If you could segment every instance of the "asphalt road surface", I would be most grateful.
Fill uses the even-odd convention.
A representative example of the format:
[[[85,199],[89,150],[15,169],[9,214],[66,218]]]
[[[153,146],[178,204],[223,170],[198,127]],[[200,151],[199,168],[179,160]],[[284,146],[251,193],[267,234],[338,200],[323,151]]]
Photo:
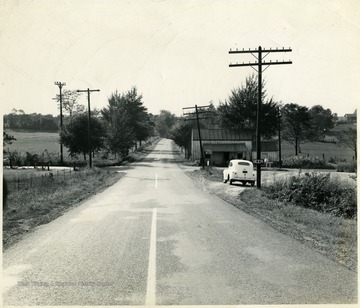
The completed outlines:
[[[143,161],[118,168],[127,174],[113,186],[83,203],[56,220],[36,230],[3,254],[3,305],[207,305],[264,304],[306,304],[357,303],[357,274],[341,266],[225,202],[197,188],[174,159],[170,140],[162,139],[153,151]]]

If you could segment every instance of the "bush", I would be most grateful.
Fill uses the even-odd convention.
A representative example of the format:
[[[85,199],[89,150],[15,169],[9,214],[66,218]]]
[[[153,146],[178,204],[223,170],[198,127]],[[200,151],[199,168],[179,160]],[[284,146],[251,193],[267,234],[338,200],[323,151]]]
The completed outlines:
[[[292,176],[288,181],[278,181],[269,187],[269,193],[270,197],[284,202],[291,202],[295,205],[313,209],[322,212],[327,213],[346,218],[355,218],[357,214],[357,205],[356,188],[352,187],[344,187],[344,183],[341,183],[337,180],[332,180],[330,177],[330,173],[323,175],[316,173],[306,173],[305,176]]]
[[[335,165],[333,164],[328,163],[324,160],[322,160],[317,157],[292,156],[292,157],[285,158],[282,163],[282,167],[293,168],[314,169],[335,169]]]
[[[69,167],[81,167],[83,168],[87,166],[88,164],[88,162],[84,160],[74,160],[76,159],[72,160],[64,161],[63,165]]]
[[[24,161],[24,165],[32,166],[36,166],[38,165],[40,160],[39,161],[39,157],[38,154],[32,154],[28,152],[26,152],[26,156]]]
[[[9,153],[9,163],[10,167],[19,167],[23,165],[22,159],[20,155],[17,151],[12,151],[14,152]]]
[[[357,165],[355,161],[353,162],[345,163],[347,162],[339,163],[337,165],[337,172],[353,172],[353,173],[357,172]]]

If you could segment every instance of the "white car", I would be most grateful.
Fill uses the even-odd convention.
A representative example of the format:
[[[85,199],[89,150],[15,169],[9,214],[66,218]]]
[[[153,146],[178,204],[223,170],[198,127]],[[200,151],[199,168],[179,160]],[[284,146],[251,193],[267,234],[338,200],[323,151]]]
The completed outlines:
[[[256,179],[256,178],[253,167],[253,163],[249,161],[245,160],[234,159],[236,160],[230,160],[228,168],[226,168],[223,172],[223,181],[224,183],[229,182],[230,186],[233,182],[238,181],[245,185],[249,183],[253,186],[254,186]]]

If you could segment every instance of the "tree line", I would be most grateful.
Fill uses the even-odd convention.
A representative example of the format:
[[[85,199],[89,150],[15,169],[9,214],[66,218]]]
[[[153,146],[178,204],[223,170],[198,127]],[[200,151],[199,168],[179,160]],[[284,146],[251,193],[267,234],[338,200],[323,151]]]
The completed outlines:
[[[116,92],[112,93],[108,99],[108,105],[101,110],[92,110],[90,120],[90,141],[89,143],[88,124],[89,117],[87,113],[72,110],[71,115],[69,115],[63,129],[60,133],[60,141],[64,146],[68,148],[70,155],[82,154],[86,161],[86,155],[90,152],[94,153],[103,150],[116,156],[124,157],[128,155],[131,148],[136,147],[150,137],[154,135],[154,129],[155,125],[152,119],[152,115],[147,112],[147,108],[144,105],[142,95],[138,94],[136,86],[131,89],[123,93]]]
[[[144,105],[142,95],[138,94],[137,88],[133,86],[130,90],[123,93],[116,91],[109,96],[107,106],[101,110],[95,109],[91,110],[90,125],[90,143],[89,138],[88,124],[89,119],[87,109],[78,103],[79,92],[71,90],[65,90],[62,96],[63,116],[63,127],[60,131],[59,122],[59,117],[45,116],[38,114],[25,114],[23,110],[18,110],[14,109],[12,113],[4,116],[4,124],[3,145],[12,143],[16,139],[4,130],[9,129],[24,129],[41,131],[43,127],[38,123],[44,123],[44,119],[48,119],[52,121],[50,126],[46,126],[46,128],[51,127],[48,131],[59,131],[59,140],[68,150],[70,156],[83,155],[85,160],[89,152],[94,153],[104,150],[107,154],[111,153],[123,157],[128,155],[130,148],[139,146],[144,141],[155,134],[155,124],[153,121],[154,116],[147,112],[147,108]],[[61,100],[58,95],[57,100]]]
[[[152,136],[157,135],[161,137],[173,139],[177,145],[185,149],[186,156],[190,158],[191,150],[191,130],[197,127],[196,121],[183,117],[178,117],[166,110],[161,110],[159,115],[149,114],[144,104],[142,95],[138,94],[137,88],[135,87],[122,93],[116,91],[110,95],[106,107],[100,110],[92,109],[90,118],[91,138],[89,143],[88,124],[88,113],[83,105],[78,104],[79,93],[71,90],[64,91],[62,101],[63,105],[64,123],[59,140],[69,151],[70,155],[83,154],[85,161],[89,151],[93,153],[103,150],[116,156],[127,156],[131,148],[135,147]],[[307,142],[324,141],[325,137],[335,125],[335,118],[330,109],[325,109],[320,105],[316,105],[310,108],[294,103],[287,103],[277,102],[268,97],[263,85],[262,94],[262,112],[260,124],[262,139],[276,139],[280,131],[282,140],[286,140],[294,146],[294,154],[301,152],[301,145]],[[200,120],[200,128],[244,129],[253,130],[255,135],[258,87],[256,75],[251,75],[246,78],[245,83],[234,89],[224,101],[220,101],[216,108],[211,101],[204,118]],[[59,117],[54,117],[50,115],[42,116],[38,114],[27,115],[21,110],[14,109],[12,113],[4,116],[5,128],[50,127],[55,130],[59,130]],[[356,158],[356,128],[350,128],[339,133],[335,136],[341,142],[355,151]],[[4,132],[4,143],[13,141],[10,136]]]
[[[284,103],[274,101],[273,98],[268,98],[263,85],[262,94],[262,101],[260,125],[261,134],[261,138],[265,140],[278,138],[280,132],[281,138],[294,146],[294,154],[297,155],[301,152],[301,145],[308,142],[324,142],[326,135],[332,135],[340,142],[352,149],[357,157],[356,146],[356,128],[348,128],[337,133],[330,132],[334,127],[336,118],[330,109],[325,109],[320,105],[316,105],[310,108],[294,103]],[[246,129],[253,130],[255,136],[258,93],[258,85],[256,75],[251,75],[246,78],[245,84],[232,90],[227,99],[220,101],[217,107],[210,103],[205,119],[200,120],[200,124],[201,128],[210,128],[233,129],[239,130]],[[191,130],[197,127],[196,121],[189,121],[189,119],[184,117],[178,118],[164,109],[160,114],[157,123],[157,129],[161,137],[165,137],[173,139],[180,147],[184,148],[187,156],[190,157],[191,145]]]
[[[11,113],[4,115],[3,119],[4,119],[4,129],[18,130],[41,131],[47,131],[49,132],[58,130],[59,117],[55,117],[49,114],[48,115],[44,115],[37,113],[27,114],[22,110],[13,109]]]

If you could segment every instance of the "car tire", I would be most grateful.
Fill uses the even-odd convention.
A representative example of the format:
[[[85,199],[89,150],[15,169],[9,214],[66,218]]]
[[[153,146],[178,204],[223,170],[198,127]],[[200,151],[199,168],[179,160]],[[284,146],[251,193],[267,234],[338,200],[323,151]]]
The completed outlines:
[[[229,185],[232,185],[233,181],[232,179],[229,179]]]
[[[252,181],[251,184],[252,187],[254,187],[255,181]]]
[[[224,178],[223,181],[223,183],[227,183],[228,180]]]

